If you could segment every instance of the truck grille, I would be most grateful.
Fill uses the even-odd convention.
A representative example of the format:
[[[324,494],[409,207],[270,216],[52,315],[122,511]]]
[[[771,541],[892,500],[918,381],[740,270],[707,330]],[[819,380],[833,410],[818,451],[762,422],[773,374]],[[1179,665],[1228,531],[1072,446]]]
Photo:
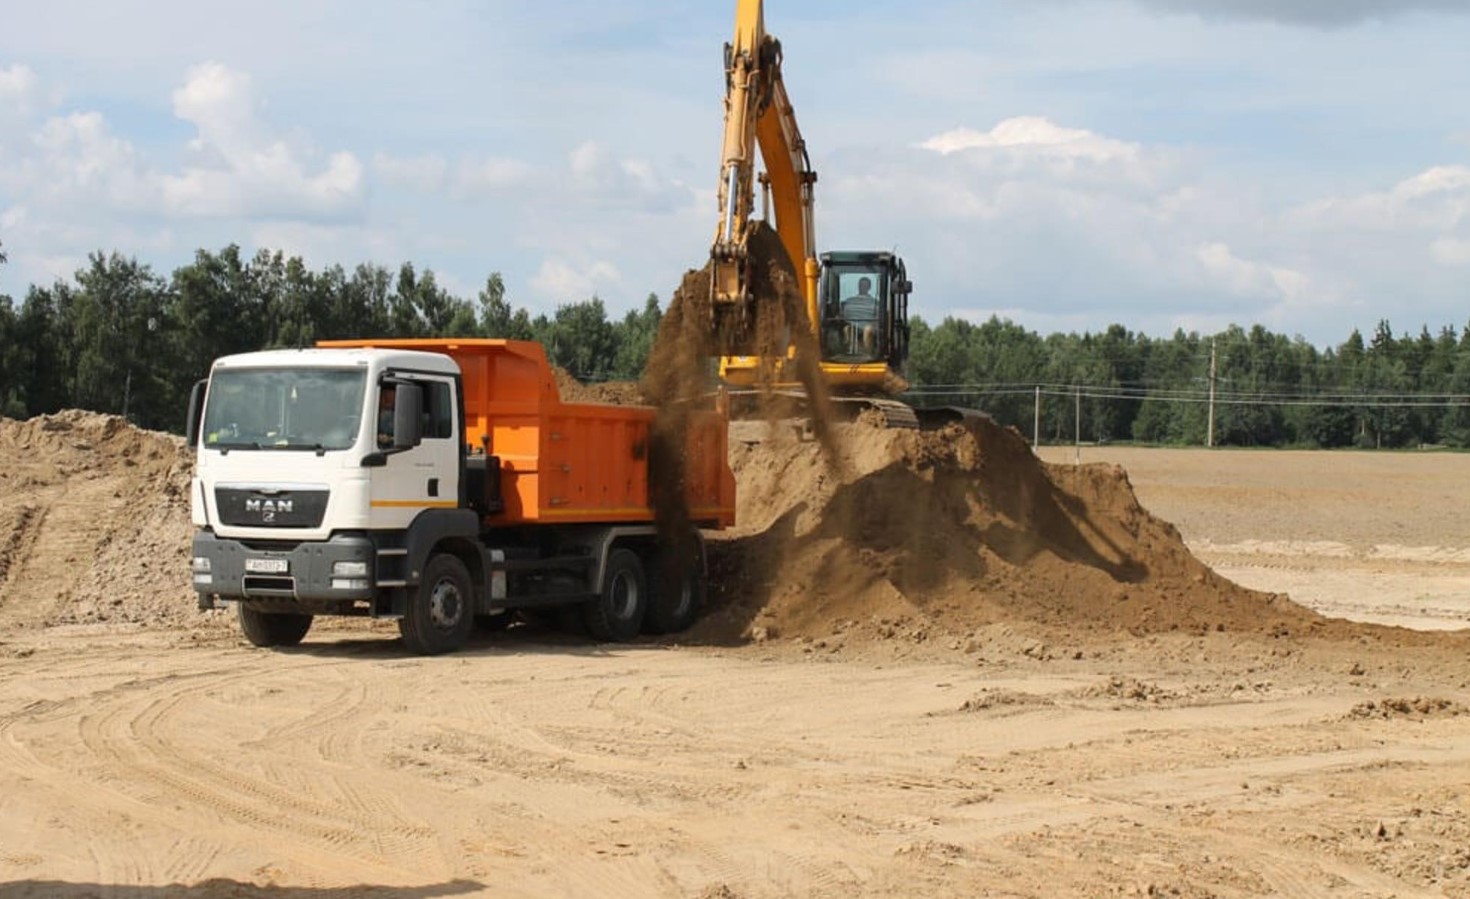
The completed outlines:
[[[255,527],[318,527],[324,519],[329,494],[328,490],[285,490],[264,492],[252,489],[219,487],[215,491],[219,518],[225,525]]]

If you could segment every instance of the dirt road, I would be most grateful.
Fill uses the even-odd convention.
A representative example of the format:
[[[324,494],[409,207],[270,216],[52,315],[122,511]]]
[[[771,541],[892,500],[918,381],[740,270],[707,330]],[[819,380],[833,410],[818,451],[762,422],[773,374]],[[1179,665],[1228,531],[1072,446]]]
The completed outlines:
[[[119,620],[0,629],[0,896],[342,899],[349,896],[775,897],[780,896],[1470,896],[1470,642],[1460,636],[1369,631],[1356,638],[1314,639],[1291,633],[1164,633],[1142,636],[992,623],[953,643],[898,621],[891,639],[858,646],[801,637],[734,647],[645,643],[613,648],[519,627],[448,658],[405,657],[390,625],[316,629],[300,649],[273,653],[246,648],[230,628],[145,625]],[[1456,515],[1469,483],[1461,456],[1420,457],[1253,454],[1235,481],[1216,455],[1131,451],[1125,461],[1144,505],[1172,520],[1206,559],[1278,591],[1274,577],[1336,578],[1325,599],[1373,616],[1382,602],[1371,546],[1437,547],[1393,571],[1446,598],[1470,541]],[[1261,545],[1342,544],[1346,553],[1259,551]],[[1389,616],[1417,614],[1404,589]]]

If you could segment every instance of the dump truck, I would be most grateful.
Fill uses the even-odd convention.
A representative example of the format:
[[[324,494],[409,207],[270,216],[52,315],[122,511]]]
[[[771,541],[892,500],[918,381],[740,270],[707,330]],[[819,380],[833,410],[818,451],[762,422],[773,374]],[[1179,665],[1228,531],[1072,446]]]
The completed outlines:
[[[244,636],[256,646],[289,646],[301,642],[318,614],[397,619],[404,644],[418,654],[439,654],[460,648],[478,622],[489,627],[520,611],[579,621],[595,639],[610,641],[681,630],[697,617],[705,588],[704,530],[728,527],[735,521],[735,481],[727,461],[728,409],[721,404],[688,412],[677,436],[660,437],[653,407],[564,402],[542,346],[533,342],[480,339],[323,340],[314,348],[269,350],[221,357],[191,394],[187,431],[198,458],[191,489],[192,581],[202,609],[234,604]],[[675,439],[678,464],[660,468],[660,447]],[[655,515],[661,497],[674,499],[678,514],[661,521]]]

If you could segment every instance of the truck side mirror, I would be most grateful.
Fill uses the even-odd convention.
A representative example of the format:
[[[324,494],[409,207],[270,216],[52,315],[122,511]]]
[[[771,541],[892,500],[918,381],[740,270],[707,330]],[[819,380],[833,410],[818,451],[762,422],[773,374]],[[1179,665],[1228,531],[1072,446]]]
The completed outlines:
[[[207,384],[207,379],[201,379],[194,384],[191,391],[186,422],[186,442],[191,449],[196,447],[199,439],[204,400]]]
[[[417,446],[422,442],[422,426],[423,388],[416,384],[401,382],[396,385],[396,394],[394,412],[394,435],[393,445],[395,449],[405,449]]]

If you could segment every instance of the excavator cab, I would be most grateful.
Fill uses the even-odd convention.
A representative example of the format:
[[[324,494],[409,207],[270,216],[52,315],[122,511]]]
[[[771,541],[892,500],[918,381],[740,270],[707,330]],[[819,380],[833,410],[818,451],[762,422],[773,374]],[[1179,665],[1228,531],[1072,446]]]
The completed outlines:
[[[904,262],[893,253],[873,251],[833,251],[822,254],[817,306],[824,369],[843,366],[867,368],[878,366],[895,373],[901,372],[908,355],[908,300],[912,285],[907,278]]]

